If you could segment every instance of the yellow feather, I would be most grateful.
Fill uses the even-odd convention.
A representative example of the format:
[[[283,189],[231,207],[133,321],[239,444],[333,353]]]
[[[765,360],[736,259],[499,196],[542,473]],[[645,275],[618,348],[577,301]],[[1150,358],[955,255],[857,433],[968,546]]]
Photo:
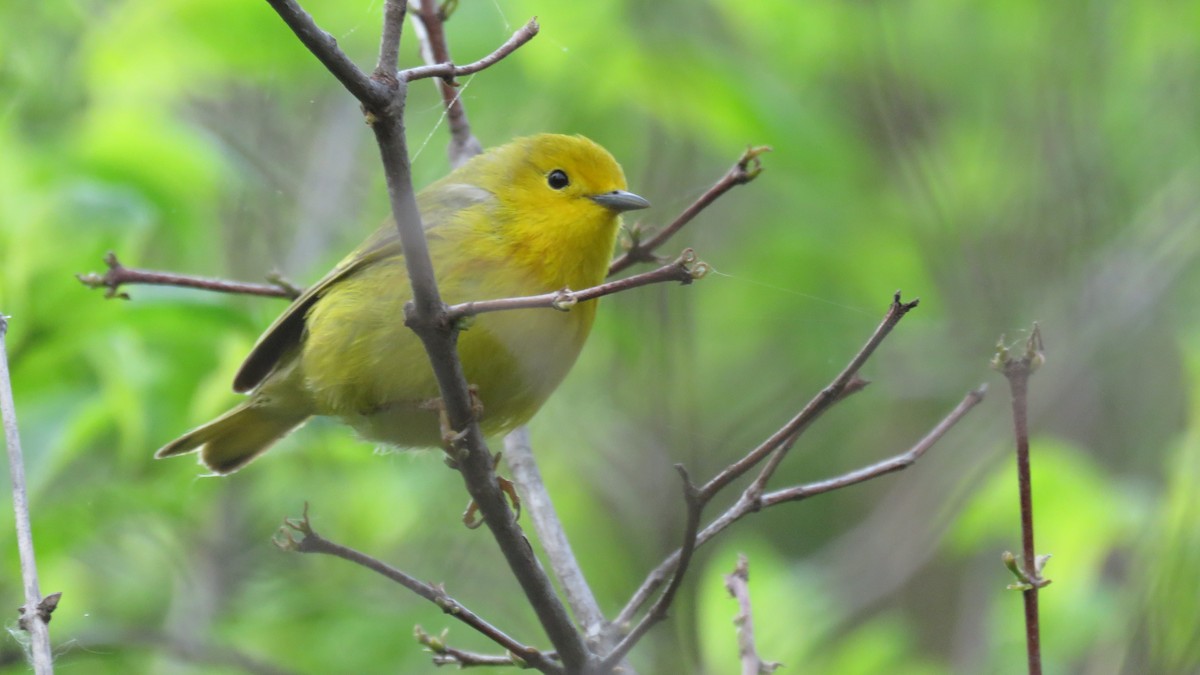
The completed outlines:
[[[238,469],[312,414],[338,417],[369,439],[402,447],[438,445],[437,384],[420,340],[403,323],[403,307],[412,297],[394,224],[387,223],[293,304],[260,339],[235,380],[235,389],[252,392],[246,406],[263,411],[254,415],[227,415],[162,448],[159,457],[205,449],[201,458],[220,457],[219,473]],[[440,290],[446,303],[537,294],[567,288],[582,289],[604,281],[622,211],[648,205],[627,192],[623,171],[609,153],[587,138],[547,134],[520,139],[479,156],[422,191],[417,197]],[[481,422],[485,434],[503,433],[529,420],[566,375],[584,345],[595,315],[596,300],[579,304],[566,313],[540,308],[479,315],[459,337],[459,352],[468,381],[477,387],[484,410]],[[264,419],[291,422],[287,428],[257,429]],[[240,437],[231,424],[245,424]]]

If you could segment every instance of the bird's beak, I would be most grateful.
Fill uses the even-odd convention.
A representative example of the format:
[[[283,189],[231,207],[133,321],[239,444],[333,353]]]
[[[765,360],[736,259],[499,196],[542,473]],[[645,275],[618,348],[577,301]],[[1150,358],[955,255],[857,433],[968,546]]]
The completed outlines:
[[[642,209],[650,207],[650,203],[642,197],[631,192],[620,190],[615,190],[610,192],[588,196],[595,202],[617,213]]]

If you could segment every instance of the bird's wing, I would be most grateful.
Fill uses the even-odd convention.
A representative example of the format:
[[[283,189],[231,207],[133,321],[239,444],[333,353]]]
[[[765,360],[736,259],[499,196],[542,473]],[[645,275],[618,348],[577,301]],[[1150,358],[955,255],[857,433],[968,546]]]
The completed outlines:
[[[236,374],[233,385],[234,391],[243,393],[253,390],[278,366],[281,359],[299,345],[304,335],[306,315],[311,308],[334,283],[381,260],[402,255],[403,251],[395,226],[389,221],[372,234],[360,249],[349,255],[324,277],[308,289],[287,308],[260,337]],[[472,185],[443,183],[433,185],[418,196],[418,203],[427,237],[437,237],[437,225],[448,221],[464,208],[490,200],[492,196],[490,192]]]
[[[373,237],[375,246],[352,258],[343,261],[319,281],[308,289],[287,308],[260,337],[236,374],[233,385],[236,392],[247,392],[255,388],[272,372],[283,356],[300,343],[305,327],[305,318],[312,305],[337,281],[385,257],[401,255],[402,249],[392,227],[392,238],[383,237],[377,232]]]

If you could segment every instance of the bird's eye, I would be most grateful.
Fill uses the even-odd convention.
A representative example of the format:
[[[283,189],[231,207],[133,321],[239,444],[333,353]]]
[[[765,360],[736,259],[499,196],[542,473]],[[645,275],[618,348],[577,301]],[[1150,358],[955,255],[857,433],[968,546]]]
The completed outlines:
[[[547,179],[548,184],[552,189],[561,190],[569,185],[569,179],[566,173],[559,169],[549,172]]]

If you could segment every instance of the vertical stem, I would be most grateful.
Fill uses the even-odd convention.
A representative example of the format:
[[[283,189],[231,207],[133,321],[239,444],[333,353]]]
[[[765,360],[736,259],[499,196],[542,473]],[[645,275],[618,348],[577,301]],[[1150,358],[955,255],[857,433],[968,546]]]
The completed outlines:
[[[482,147],[471,131],[464,106],[460,99],[460,90],[452,79],[435,78],[435,82],[443,101],[451,137],[447,150],[451,167],[456,168],[472,157],[482,152]],[[422,30],[425,36],[420,40],[422,56],[429,65],[452,63],[444,26],[445,18],[438,0],[421,0],[414,14],[421,24],[418,36]]]
[[[578,564],[547,491],[539,469],[533,457],[528,427],[520,426],[504,438],[504,457],[518,487],[534,526],[550,564],[562,587],[568,603],[589,639],[596,639],[604,633],[607,622]]]
[[[1006,373],[1011,387],[1014,428],[1017,444],[1017,462],[1022,538],[1022,565],[1027,574],[1035,579],[1039,577],[1035,557],[1027,411],[1027,395],[1029,374],[1028,363],[1025,367],[1010,368]],[[1038,583],[1033,583],[1029,589],[1023,591],[1027,644],[1028,666],[1030,675],[1041,675],[1040,635],[1038,601]]]
[[[407,9],[407,2],[403,0],[387,0],[385,6],[385,18],[381,35],[381,43],[379,57],[376,70],[376,76],[395,79],[398,66],[399,50],[404,20]]]
[[[52,654],[48,629],[41,607],[42,599],[40,593],[35,560],[21,447],[9,372],[5,341],[7,330],[7,317],[0,313],[0,417],[2,417],[10,469],[15,517],[15,524],[26,604],[23,609],[23,625],[30,634],[30,655],[36,675],[49,675],[53,673]]]
[[[458,458],[467,489],[480,508],[484,521],[492,531],[504,555],[568,670],[579,670],[590,658],[582,638],[576,630],[566,609],[554,592],[553,586],[519,529],[495,481],[491,455],[472,415],[465,376],[456,352],[456,332],[449,328],[428,329],[424,325],[417,331],[434,366],[434,371],[452,428],[465,430],[464,445],[472,450]],[[372,126],[380,146],[391,203],[405,254],[404,258],[413,290],[413,309],[406,318],[423,321],[440,316],[444,311],[409,177],[409,161],[404,136],[401,109],[381,116]],[[405,83],[399,80],[396,106],[402,106]]]
[[[587,649],[539,562],[525,540],[496,483],[491,455],[474,419],[465,375],[456,351],[457,331],[439,321],[445,310],[438,288],[411,182],[410,162],[406,144],[403,115],[407,84],[390,72],[376,73],[394,88],[386,107],[373,113],[372,127],[380,149],[392,212],[404,252],[404,259],[413,292],[412,308],[406,307],[405,321],[423,342],[431,362],[448,418],[453,428],[466,431],[462,445],[470,450],[458,459],[467,488],[543,625],[568,670],[577,670],[590,659]],[[400,20],[399,3],[389,3],[388,20]]]

